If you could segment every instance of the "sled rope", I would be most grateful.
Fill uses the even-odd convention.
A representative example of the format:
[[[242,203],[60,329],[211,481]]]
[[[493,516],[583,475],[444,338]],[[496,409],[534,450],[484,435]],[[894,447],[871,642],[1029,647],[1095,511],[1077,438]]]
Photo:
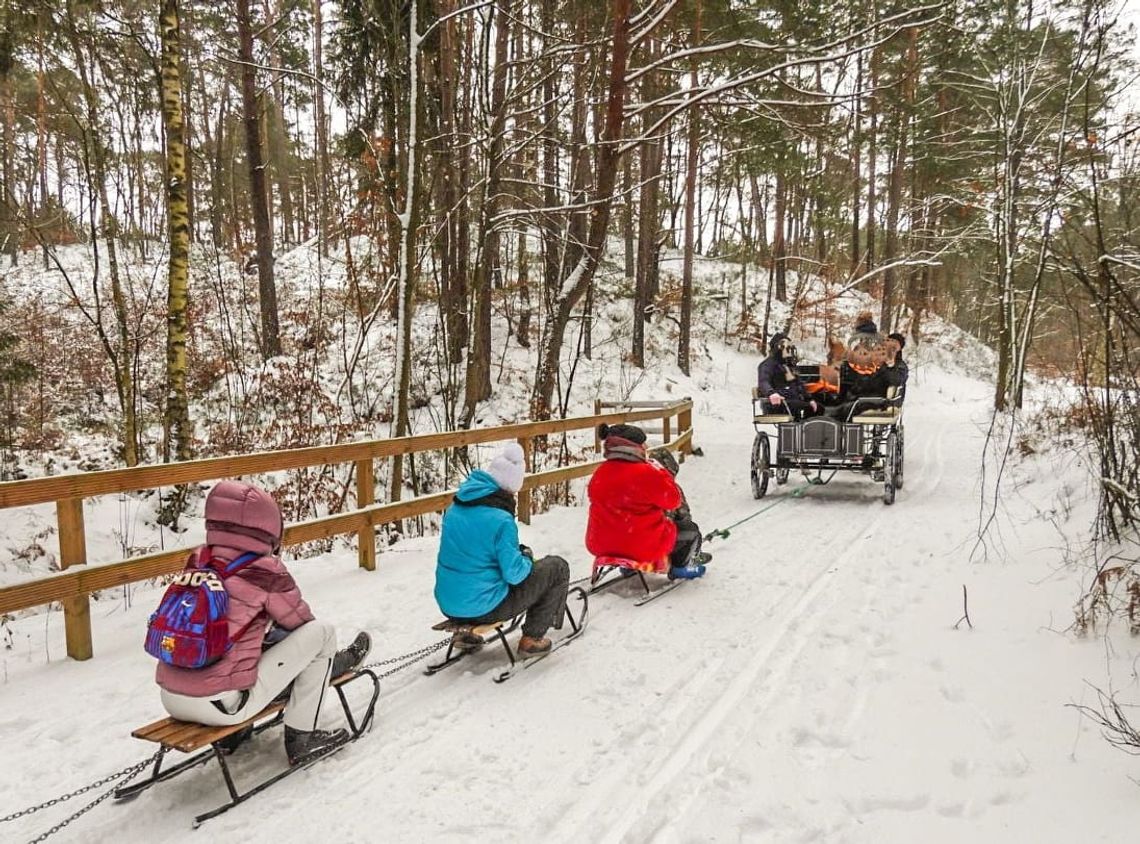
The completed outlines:
[[[768,511],[790,499],[798,499],[805,496],[810,482],[805,482],[786,495],[744,518],[724,528],[716,529],[705,535],[704,539],[706,542],[718,538],[725,539],[729,537],[732,529]]]

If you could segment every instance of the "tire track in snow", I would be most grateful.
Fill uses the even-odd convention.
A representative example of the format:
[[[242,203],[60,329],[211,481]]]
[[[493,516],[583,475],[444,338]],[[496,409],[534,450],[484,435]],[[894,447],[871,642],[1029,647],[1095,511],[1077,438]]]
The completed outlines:
[[[802,652],[813,642],[813,633],[837,599],[840,590],[825,589],[846,568],[845,564],[863,551],[863,542],[878,537],[883,523],[889,518],[897,518],[892,508],[878,503],[879,511],[871,523],[850,539],[835,537],[824,548],[845,541],[846,549],[814,575],[791,610],[786,613],[764,646],[755,652],[714,703],[663,760],[653,760],[654,775],[639,786],[628,802],[622,802],[626,810],[597,837],[598,842],[619,842],[627,839],[640,823],[654,814],[654,803],[661,794],[670,794],[670,826],[677,826],[706,791],[707,778],[696,778],[684,789],[677,788],[677,783],[693,770],[693,760],[724,733],[724,725],[741,716],[741,704],[747,702],[746,719],[756,724],[759,714],[766,710],[780,691]],[[935,492],[942,482],[946,465],[944,447],[946,425],[925,425],[922,421],[916,426],[921,434],[933,430],[936,435],[923,437],[919,482],[912,487],[916,504]],[[870,683],[862,682],[855,691],[844,731],[849,731],[865,709]],[[625,765],[619,775],[607,777],[606,794],[626,776]],[[865,609],[874,597],[869,584],[864,584],[861,606]],[[720,671],[724,658],[706,672]],[[819,601],[830,594],[833,600],[824,607]],[[707,685],[710,678],[706,676],[699,685]]]
[[[738,659],[722,656],[669,692],[668,700],[689,700],[689,705],[669,708],[669,717],[655,720],[651,733],[641,735],[638,747],[626,749],[620,765],[610,767],[603,777],[593,780],[584,794],[576,794],[572,806],[553,822],[555,826],[546,830],[548,841],[576,841],[590,826],[590,820],[608,804],[620,804],[623,814],[601,834],[590,833],[590,840],[619,841],[649,812],[653,799],[684,773],[691,758],[719,734],[721,725],[732,717],[771,661],[776,663],[762,683],[766,686],[760,706],[748,705],[750,718],[770,702],[800,652],[811,639],[811,632],[825,612],[808,613],[827,592],[825,588],[850,558],[862,551],[862,542],[875,535],[886,513],[880,512],[870,525],[857,525],[854,530],[835,535],[817,549],[828,562],[816,569],[805,585],[791,588],[774,597],[768,606],[792,606],[780,613],[767,628],[771,631],[765,643],[746,657],[742,668]],[[657,736],[675,734],[677,721],[695,722],[662,760],[657,758],[660,752]],[[728,681],[714,689],[715,699],[696,719],[683,717],[701,703],[696,696],[729,671]],[[656,771],[646,783],[638,782],[638,776],[648,770]],[[826,551],[842,544],[846,548],[832,559]],[[692,790],[682,805],[687,806],[700,790]],[[782,648],[790,637],[792,645]]]

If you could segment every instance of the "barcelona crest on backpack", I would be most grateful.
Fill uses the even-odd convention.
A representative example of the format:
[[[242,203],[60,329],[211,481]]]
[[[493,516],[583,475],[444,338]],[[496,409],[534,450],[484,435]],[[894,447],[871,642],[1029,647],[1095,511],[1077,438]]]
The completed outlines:
[[[260,556],[254,553],[246,553],[230,562],[209,555],[209,549],[203,546],[192,554],[186,567],[168,587],[157,610],[150,617],[145,643],[146,652],[158,659],[173,666],[185,668],[201,668],[218,661],[232,646],[228,621],[229,600],[224,580]]]

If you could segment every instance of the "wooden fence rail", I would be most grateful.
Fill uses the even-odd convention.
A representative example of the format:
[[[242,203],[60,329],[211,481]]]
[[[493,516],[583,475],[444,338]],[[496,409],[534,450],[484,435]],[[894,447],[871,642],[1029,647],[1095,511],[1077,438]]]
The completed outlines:
[[[595,429],[599,424],[661,419],[665,445],[686,455],[692,448],[692,401],[687,398],[670,403],[655,403],[652,407],[563,419],[440,433],[93,472],[0,483],[0,509],[55,502],[57,514],[60,574],[0,588],[0,615],[61,600],[63,605],[68,656],[81,661],[93,656],[89,595],[93,592],[169,574],[183,567],[189,550],[181,547],[88,568],[82,500],[89,497],[322,465],[354,462],[357,488],[357,509],[289,525],[284,529],[283,547],[349,533],[357,534],[359,567],[374,571],[376,564],[375,527],[447,509],[455,489],[382,504],[374,504],[374,459],[512,439],[521,442],[529,469],[533,469],[533,439],[572,430]],[[518,498],[519,519],[530,523],[530,490],[590,475],[598,464],[598,460],[527,474]],[[675,440],[669,437],[673,417],[677,419]]]

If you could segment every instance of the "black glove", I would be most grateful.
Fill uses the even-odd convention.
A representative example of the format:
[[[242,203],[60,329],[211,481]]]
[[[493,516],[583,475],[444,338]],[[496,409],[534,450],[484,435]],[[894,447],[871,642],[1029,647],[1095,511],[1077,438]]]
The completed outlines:
[[[520,544],[519,547],[520,552],[531,560],[534,561],[534,554],[531,548],[523,544]]]
[[[266,650],[286,638],[292,631],[284,628],[272,622],[264,636],[262,644],[262,650]]]

